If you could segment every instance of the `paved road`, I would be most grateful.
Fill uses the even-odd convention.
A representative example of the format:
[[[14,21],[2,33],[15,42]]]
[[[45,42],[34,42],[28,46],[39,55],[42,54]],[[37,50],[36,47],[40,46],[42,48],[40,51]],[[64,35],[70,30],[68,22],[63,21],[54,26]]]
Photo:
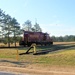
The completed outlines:
[[[0,70],[0,75],[30,75],[28,74],[24,74],[12,73],[1,71]]]

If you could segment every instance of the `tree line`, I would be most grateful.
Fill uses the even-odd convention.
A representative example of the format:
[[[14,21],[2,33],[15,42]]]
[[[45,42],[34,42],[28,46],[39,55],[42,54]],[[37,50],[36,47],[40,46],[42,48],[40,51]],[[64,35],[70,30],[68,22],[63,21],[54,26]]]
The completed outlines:
[[[23,35],[23,31],[27,31],[38,32],[42,32],[42,30],[39,24],[36,22],[35,22],[34,26],[30,20],[25,21],[22,25],[22,28],[21,26],[19,22],[18,22],[16,18],[12,17],[8,14],[7,14],[2,10],[0,8],[0,42],[5,43],[3,44],[8,44],[8,47],[10,47],[10,44],[13,43],[14,43],[14,44],[16,48],[16,42],[19,42],[22,37],[20,36]],[[63,37],[63,36],[58,37],[54,36],[50,37],[52,38],[54,42],[66,42],[75,41],[75,36],[73,35],[68,35],[70,36],[67,35]]]
[[[37,22],[33,25],[32,24],[30,20],[25,21],[22,26],[24,27],[21,27],[19,22],[18,22],[16,18],[15,20],[15,18],[10,16],[10,15],[5,13],[4,11],[0,9],[0,42],[3,42],[4,44],[8,44],[8,47],[10,47],[10,44],[13,43],[14,43],[16,47],[16,42],[19,42],[20,38],[21,40],[21,35],[23,35],[23,31],[27,31],[38,32],[42,32],[42,30]]]
[[[57,37],[53,36],[50,38],[52,38],[54,42],[75,42],[75,35],[64,35],[66,36],[61,36]]]

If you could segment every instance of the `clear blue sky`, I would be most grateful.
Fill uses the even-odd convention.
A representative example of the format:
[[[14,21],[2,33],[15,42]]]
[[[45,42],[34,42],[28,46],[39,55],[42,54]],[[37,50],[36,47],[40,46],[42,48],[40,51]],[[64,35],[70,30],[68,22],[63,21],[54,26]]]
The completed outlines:
[[[44,31],[42,32],[47,32],[52,35],[58,36],[71,35],[75,35],[75,0],[0,0],[0,8],[6,12],[6,14],[12,15],[11,16],[16,18],[21,25],[27,20],[28,20],[28,19],[32,21],[32,25],[33,24],[35,23],[35,19],[37,19],[37,21],[42,29]]]

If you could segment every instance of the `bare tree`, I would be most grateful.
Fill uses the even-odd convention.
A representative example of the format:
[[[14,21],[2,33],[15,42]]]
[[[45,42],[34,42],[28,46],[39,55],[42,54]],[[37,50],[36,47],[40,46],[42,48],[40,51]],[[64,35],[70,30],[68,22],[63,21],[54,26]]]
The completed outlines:
[[[27,31],[31,31],[32,25],[30,20],[27,20],[23,25],[23,30]]]

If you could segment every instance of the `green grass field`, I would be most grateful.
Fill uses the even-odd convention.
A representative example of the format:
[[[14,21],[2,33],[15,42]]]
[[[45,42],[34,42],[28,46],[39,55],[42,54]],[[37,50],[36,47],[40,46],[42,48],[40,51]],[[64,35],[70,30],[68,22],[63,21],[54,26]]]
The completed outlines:
[[[75,43],[69,43],[71,44],[66,43],[68,44],[64,43],[66,44],[55,44],[52,46],[40,46],[36,47],[36,49],[38,53],[37,55],[33,55],[33,53],[31,53],[23,55],[19,55],[19,62],[26,62],[34,64],[39,64],[46,65],[50,66],[48,65],[58,65],[63,66],[63,65],[67,66],[65,65],[69,66],[67,65],[71,66],[75,66]],[[9,49],[0,49],[0,60],[9,60],[9,59],[14,61],[18,60],[16,59],[17,55],[17,51],[18,49],[19,53],[27,52],[25,51],[29,48],[15,48],[11,49],[7,48]],[[32,50],[29,52],[33,52],[33,48]],[[42,52],[45,51],[44,53]]]

